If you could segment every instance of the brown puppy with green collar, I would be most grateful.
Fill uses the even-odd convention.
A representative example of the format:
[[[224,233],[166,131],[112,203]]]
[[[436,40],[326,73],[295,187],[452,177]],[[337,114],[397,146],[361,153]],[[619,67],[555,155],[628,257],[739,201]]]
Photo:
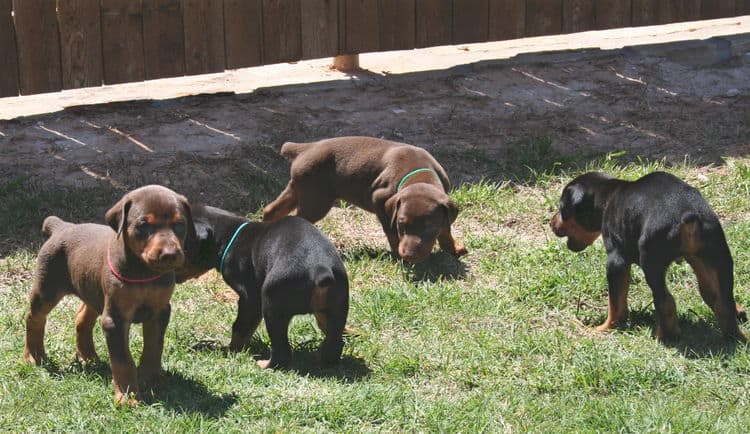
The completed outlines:
[[[160,378],[164,336],[171,312],[170,301],[175,282],[175,269],[182,266],[184,261],[183,243],[194,228],[188,202],[184,197],[164,187],[152,185],[129,192],[106,213],[105,219],[109,226],[94,224],[73,224],[52,216],[45,218],[42,230],[49,237],[39,252],[34,283],[30,293],[30,309],[26,316],[26,338],[23,358],[27,363],[40,364],[45,360],[44,336],[47,314],[67,295],[75,295],[83,301],[76,317],[77,359],[82,362],[97,360],[92,333],[98,316],[105,335],[112,371],[116,403],[134,405],[141,399],[141,386],[152,387]],[[133,323],[143,323],[143,350],[139,366],[135,365],[129,349],[129,329]]]
[[[326,215],[338,198],[376,214],[388,239],[392,251],[408,262],[419,262],[429,256],[436,240],[444,251],[457,256],[468,253],[464,245],[452,237],[451,226],[458,214],[458,206],[446,195],[451,186],[447,174],[437,161],[424,149],[406,144],[369,137],[338,137],[311,143],[284,143],[280,154],[292,160],[290,181],[278,198],[264,209],[263,217],[265,221],[275,221],[297,209],[297,215],[314,223]]]

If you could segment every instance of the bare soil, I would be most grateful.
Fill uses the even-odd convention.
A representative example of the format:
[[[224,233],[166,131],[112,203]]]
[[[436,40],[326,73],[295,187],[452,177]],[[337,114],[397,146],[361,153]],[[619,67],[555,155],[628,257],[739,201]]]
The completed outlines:
[[[0,183],[26,177],[45,185],[86,186],[106,185],[124,190],[148,183],[162,183],[188,195],[191,200],[207,202],[240,212],[252,212],[276,195],[288,179],[288,164],[277,152],[284,141],[309,141],[340,135],[370,135],[416,144],[429,150],[444,165],[455,184],[478,181],[483,178],[499,182],[517,178],[524,165],[543,171],[557,161],[579,164],[608,152],[625,151],[627,156],[721,165],[722,157],[750,154],[750,55],[741,56],[719,65],[695,67],[650,58],[630,57],[618,52],[604,56],[577,52],[534,56],[530,59],[467,65],[447,71],[394,76],[367,75],[338,84],[290,86],[240,94],[201,95],[158,101],[139,101],[75,107],[50,114],[0,121]]]

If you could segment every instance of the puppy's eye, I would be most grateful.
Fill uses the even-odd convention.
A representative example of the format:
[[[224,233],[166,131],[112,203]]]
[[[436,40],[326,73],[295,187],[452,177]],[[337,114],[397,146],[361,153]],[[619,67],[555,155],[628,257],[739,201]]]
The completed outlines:
[[[151,233],[153,229],[151,225],[145,222],[140,222],[135,225],[135,228],[136,236],[140,238],[146,238]]]

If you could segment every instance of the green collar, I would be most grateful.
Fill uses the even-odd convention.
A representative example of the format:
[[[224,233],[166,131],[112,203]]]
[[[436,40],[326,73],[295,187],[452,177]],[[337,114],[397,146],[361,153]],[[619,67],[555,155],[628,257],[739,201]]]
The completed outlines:
[[[241,232],[243,228],[250,223],[246,221],[241,224],[235,231],[224,250],[221,258],[219,270],[221,275],[223,275],[224,262],[228,253],[240,232]]]
[[[437,174],[434,170],[430,168],[425,167],[423,168],[419,168],[412,171],[406,174],[400,181],[397,188],[397,192],[399,192],[407,180],[414,175],[423,172],[431,172],[437,176]]]

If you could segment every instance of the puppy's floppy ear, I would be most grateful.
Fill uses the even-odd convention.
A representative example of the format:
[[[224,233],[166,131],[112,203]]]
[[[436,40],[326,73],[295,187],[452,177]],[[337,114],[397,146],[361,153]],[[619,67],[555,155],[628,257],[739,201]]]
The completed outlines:
[[[196,240],[196,230],[192,216],[191,207],[186,197],[178,194],[178,200],[183,209],[183,212],[185,217],[186,229],[186,235],[185,240]]]
[[[132,204],[132,200],[126,195],[105,213],[105,222],[117,232],[118,239],[127,225],[127,216]]]
[[[559,206],[560,214],[564,221],[574,216],[575,207],[579,205],[583,202],[585,195],[583,188],[576,184],[566,186],[561,198]]]
[[[400,206],[400,198],[398,194],[388,199],[385,204],[385,209],[386,213],[390,216],[390,226],[393,231],[397,231],[397,226],[398,210]]]
[[[441,203],[446,212],[447,219],[449,224],[454,223],[457,217],[458,213],[458,208],[454,201],[449,198],[447,200]]]

